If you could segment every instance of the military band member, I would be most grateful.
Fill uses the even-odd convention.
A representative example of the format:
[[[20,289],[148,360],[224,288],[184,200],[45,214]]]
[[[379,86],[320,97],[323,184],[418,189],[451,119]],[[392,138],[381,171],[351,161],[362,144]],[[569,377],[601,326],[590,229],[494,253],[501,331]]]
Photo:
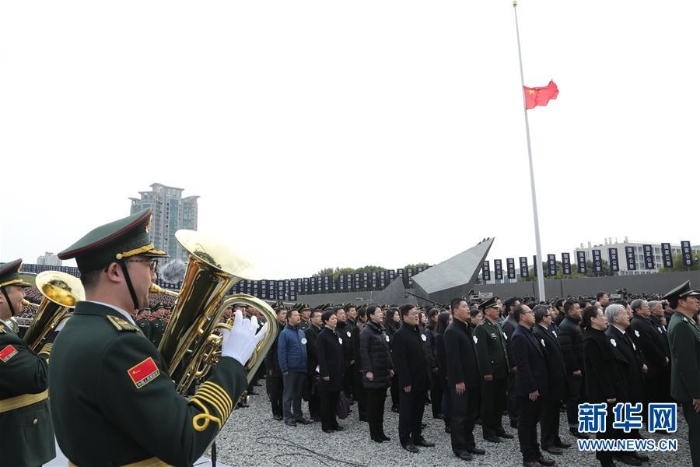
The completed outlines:
[[[9,322],[14,315],[21,310],[24,297],[23,288],[32,286],[20,279],[19,272],[23,260],[19,259],[8,263],[0,264],[0,465],[16,467],[30,466],[35,467],[48,462],[56,456],[55,450],[54,435],[48,402],[47,380],[49,355],[51,351],[51,343],[46,343],[38,355],[35,355],[11,327]]]
[[[166,327],[166,323],[164,319],[163,319],[166,309],[165,305],[162,303],[158,303],[153,309],[152,318],[150,322],[150,339],[153,344],[158,348]]]
[[[140,328],[142,332],[149,340],[151,339],[150,316],[151,312],[150,308],[144,308],[139,310],[135,324]]]
[[[58,444],[72,465],[83,467],[98,466],[122,466],[138,462],[150,465],[191,465],[204,453],[232,412],[234,404],[246,387],[246,375],[243,367],[267,329],[257,333],[256,319],[244,320],[239,312],[231,331],[223,330],[222,358],[189,401],[179,394],[167,370],[168,364],[130,318],[127,311],[147,306],[150,286],[155,277],[156,260],[165,256],[164,252],[156,250],[149,239],[151,208],[93,230],[57,256],[62,259],[76,258],[87,300],[78,302],[73,314],[54,343],[50,371],[50,403]]]
[[[700,327],[695,320],[695,316],[700,308],[699,293],[690,288],[690,281],[686,282],[668,293],[663,298],[669,301],[669,306],[675,310],[668,325],[668,335],[671,352],[671,395],[674,399],[682,404],[683,413],[688,425],[690,450],[693,466],[700,467]]]

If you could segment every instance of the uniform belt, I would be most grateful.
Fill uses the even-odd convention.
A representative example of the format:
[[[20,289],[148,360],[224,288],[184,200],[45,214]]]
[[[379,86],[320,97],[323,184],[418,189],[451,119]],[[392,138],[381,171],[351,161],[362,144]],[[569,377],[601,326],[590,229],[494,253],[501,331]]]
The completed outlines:
[[[37,394],[27,394],[13,397],[8,399],[0,400],[0,413],[2,413],[10,411],[37,403],[48,398],[48,389],[42,392]]]
[[[151,458],[145,459],[137,462],[126,464],[120,467],[166,467],[169,465],[155,457]],[[71,467],[78,467],[77,465],[69,461],[68,466]]]

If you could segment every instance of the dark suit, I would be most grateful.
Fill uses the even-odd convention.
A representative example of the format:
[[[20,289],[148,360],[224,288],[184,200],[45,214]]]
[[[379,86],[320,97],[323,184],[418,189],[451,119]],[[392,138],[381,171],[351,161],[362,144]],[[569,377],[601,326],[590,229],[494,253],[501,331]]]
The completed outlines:
[[[286,325],[278,322],[278,328],[277,335],[265,359],[266,375],[266,381],[267,391],[270,399],[273,416],[283,417],[283,412],[282,401],[284,388],[281,370],[279,365],[278,348],[278,344],[279,336]]]
[[[616,348],[626,360],[627,364],[622,375],[625,380],[625,386],[627,389],[627,394],[623,402],[629,402],[634,403],[639,402],[646,403],[644,378],[640,360],[637,351],[638,349],[636,344],[628,334],[611,325],[605,333],[607,337],[616,340]]]
[[[476,352],[470,328],[467,324],[455,318],[447,328],[444,334],[445,347],[447,360],[447,380],[450,393],[451,409],[451,442],[453,451],[458,457],[462,452],[474,450],[475,446],[473,431],[478,414],[481,380]],[[461,394],[457,394],[455,386],[460,383],[464,383],[465,391]]]
[[[612,424],[614,420],[613,408],[616,402],[625,402],[628,397],[628,390],[624,376],[627,370],[628,362],[617,347],[617,341],[607,336],[604,332],[589,326],[585,331],[583,340],[584,350],[584,367],[586,374],[586,392],[591,403],[606,403],[607,414],[605,431],[596,433],[596,439],[609,439],[624,438],[624,432],[612,428]],[[613,451],[596,451],[596,457],[603,465],[607,464],[612,465]],[[616,399],[614,403],[607,403],[607,399]]]
[[[392,358],[398,378],[399,394],[399,437],[402,445],[406,445],[422,438],[422,430],[421,426],[425,402],[425,394],[429,387],[429,381],[428,368],[420,332],[417,326],[408,325],[404,323],[394,334],[392,348]],[[410,392],[406,392],[404,388],[411,386]]]
[[[630,326],[635,335],[639,334],[637,341],[638,347],[641,351],[648,368],[645,378],[648,391],[648,398],[649,402],[660,402],[664,401],[664,382],[668,380],[669,375],[668,370],[669,358],[665,339],[660,327],[656,327],[651,319],[639,315],[635,315],[632,320]]]
[[[178,394],[167,369],[168,365],[157,350],[138,328],[112,307],[86,301],[77,303],[75,311],[54,343],[49,370],[50,403],[57,440],[61,449],[71,462],[79,466],[123,465],[155,457],[170,465],[191,465],[204,453],[228,418],[235,403],[247,386],[245,370],[239,362],[229,357],[222,357],[195,395],[189,400]]]
[[[553,332],[537,323],[533,328],[533,333],[536,338],[543,346],[545,353],[549,382],[549,395],[543,398],[542,403],[541,420],[541,443],[543,448],[548,448],[561,443],[561,440],[559,436],[560,406],[561,401],[566,399],[567,395],[566,378],[563,359],[558,341]]]
[[[659,334],[664,344],[665,354],[669,359],[668,365],[662,369],[662,375],[659,379],[660,387],[656,388],[656,398],[661,402],[671,402],[670,391],[671,359],[667,328],[663,326],[658,318],[653,315],[650,318],[652,325]],[[649,398],[653,403],[652,394],[652,389],[650,389]]]
[[[48,363],[51,346],[46,344],[37,357],[19,336],[0,320],[0,464],[11,466],[35,466],[47,463],[56,456],[53,427],[46,392],[48,388]],[[8,406],[13,403],[14,409]]]
[[[319,374],[318,387],[320,395],[320,405],[322,428],[324,430],[332,430],[338,427],[338,423],[336,417],[336,406],[340,391],[343,389],[343,380],[344,362],[342,345],[340,339],[341,339],[335,331],[326,327],[317,335],[317,354],[319,370]],[[326,377],[330,379],[325,380]]]
[[[316,379],[317,374],[316,369],[318,364],[317,347],[317,337],[322,330],[311,324],[305,331],[305,335],[307,340],[307,355],[308,359],[307,376],[307,389],[306,389],[309,407],[310,416],[313,420],[320,418],[320,401]]]
[[[518,422],[519,416],[519,409],[517,399],[514,391],[514,387],[516,376],[516,372],[511,372],[509,367],[507,378],[507,409],[511,425]],[[514,330],[517,328],[517,322],[513,319],[513,315],[511,312],[501,325],[501,327],[506,336],[506,346],[508,361],[511,368],[516,367],[515,360],[512,354],[511,341]]]
[[[585,400],[584,384],[585,374],[583,371],[583,342],[582,344],[583,333],[579,322],[568,316],[562,320],[557,334],[565,366],[568,395],[566,402],[567,412],[567,420],[570,428],[578,428],[578,405]],[[581,370],[582,374],[577,376],[573,373],[578,370]]]
[[[530,329],[519,324],[512,335],[511,348],[518,369],[516,375],[514,390],[519,403],[520,415],[518,426],[518,435],[520,447],[524,462],[531,462],[543,456],[537,441],[537,426],[540,416],[542,398],[549,396],[549,380],[544,350]],[[539,396],[535,401],[529,400],[529,394],[539,391]]]

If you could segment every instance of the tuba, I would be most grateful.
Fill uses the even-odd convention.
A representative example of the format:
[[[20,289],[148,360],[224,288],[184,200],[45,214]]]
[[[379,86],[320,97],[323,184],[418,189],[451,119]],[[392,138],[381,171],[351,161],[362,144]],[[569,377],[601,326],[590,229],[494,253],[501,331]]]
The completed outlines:
[[[46,271],[36,275],[36,286],[42,294],[43,298],[37,309],[35,317],[24,336],[24,340],[29,348],[36,352],[40,350],[46,338],[75,306],[78,301],[85,300],[85,294],[83,286],[79,279],[69,274],[57,271]]]
[[[216,240],[195,231],[179,230],[176,234],[177,241],[190,253],[183,284],[158,348],[168,365],[168,371],[180,394],[185,395],[195,379],[203,377],[221,357],[221,336],[214,333],[219,327],[228,325],[219,323],[226,308],[235,303],[249,303],[258,309],[269,323],[267,334],[260,342],[253,355],[246,365],[247,378],[250,382],[277,336],[276,314],[267,304],[253,297],[241,294],[224,298],[231,286],[243,279],[252,279],[253,271],[252,265]]]

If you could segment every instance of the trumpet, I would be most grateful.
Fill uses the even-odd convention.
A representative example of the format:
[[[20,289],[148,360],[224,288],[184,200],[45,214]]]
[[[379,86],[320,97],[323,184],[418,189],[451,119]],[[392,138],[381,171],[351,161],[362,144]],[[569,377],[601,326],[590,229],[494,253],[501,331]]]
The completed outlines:
[[[166,289],[163,288],[153,283],[152,283],[149,290],[149,293],[156,294],[162,294],[168,296],[177,298],[180,294],[177,292]]]
[[[39,306],[39,304],[32,303],[25,299],[23,299],[22,302],[22,306],[25,307],[34,308],[38,308]]]

